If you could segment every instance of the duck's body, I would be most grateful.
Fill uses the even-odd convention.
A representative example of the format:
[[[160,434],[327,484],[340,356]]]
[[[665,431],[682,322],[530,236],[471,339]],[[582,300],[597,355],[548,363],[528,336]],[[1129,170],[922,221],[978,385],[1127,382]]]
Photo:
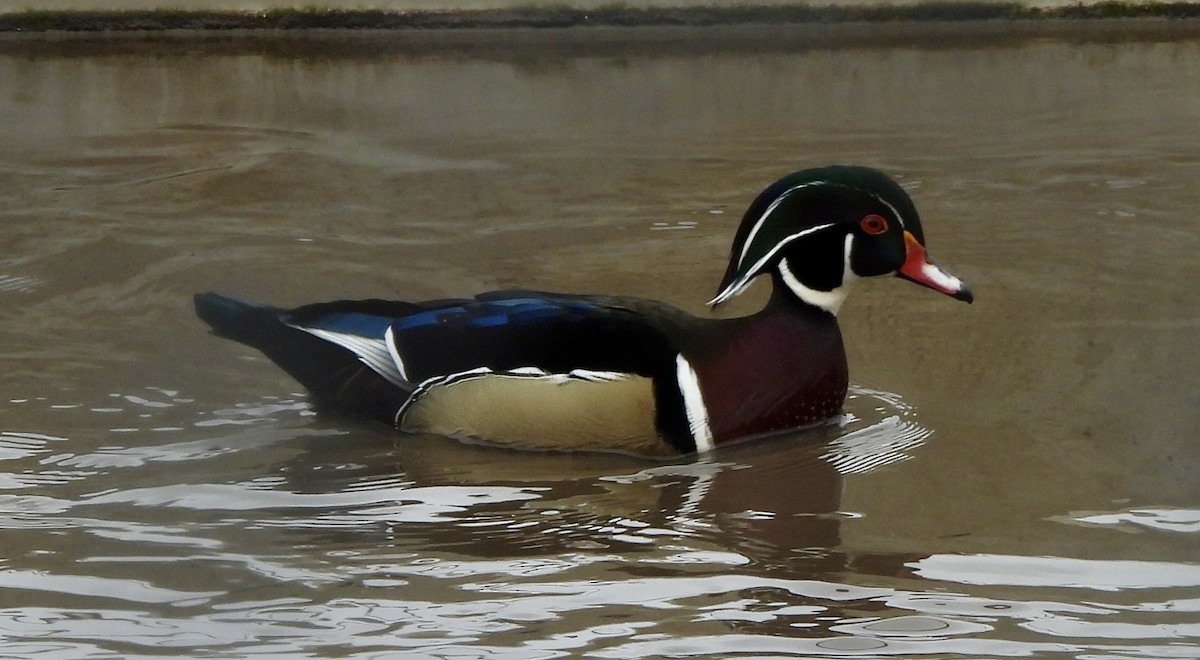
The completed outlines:
[[[719,442],[820,421],[838,412],[847,390],[846,362],[835,317],[791,303],[782,295],[754,316],[724,320],[699,318],[653,300],[521,291],[480,293],[475,299],[401,303],[368,300],[322,303],[285,311],[208,293],[196,296],[197,312],[220,335],[258,348],[308,388],[320,405],[387,421],[401,430],[485,439],[498,444],[561,449],[603,449],[655,454],[706,451]]]
[[[644,299],[518,291],[490,292],[469,299],[405,302],[370,300],[321,303],[286,311],[209,293],[196,295],[197,313],[221,336],[256,347],[307,387],[320,404],[384,420],[402,430],[477,438],[501,444],[535,448],[613,450],[645,454],[704,452],[725,441],[817,423],[838,413],[848,389],[846,360],[836,316],[846,285],[855,277],[893,272],[959,298],[971,299],[962,283],[939,270],[925,258],[919,222],[906,193],[883,175],[865,168],[827,168],[796,173],[769,187],[749,209],[734,243],[734,254],[714,306],[743,290],[757,274],[770,273],[776,288],[766,308],[751,316],[724,320],[695,317],[664,303]]]

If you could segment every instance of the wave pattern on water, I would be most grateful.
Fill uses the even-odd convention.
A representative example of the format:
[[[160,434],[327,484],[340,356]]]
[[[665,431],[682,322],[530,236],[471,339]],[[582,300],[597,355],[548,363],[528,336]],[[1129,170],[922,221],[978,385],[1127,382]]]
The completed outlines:
[[[44,285],[44,281],[34,277],[15,275],[0,273],[0,292],[9,292],[24,293],[33,291]]]
[[[757,30],[701,44],[690,29],[639,48],[522,45],[501,35],[435,49],[396,43],[387,53],[267,40],[180,50],[172,41],[19,42],[0,53],[0,312],[0,533],[0,654],[55,657],[215,656],[562,657],[1199,657],[1194,390],[1197,265],[1197,79],[1200,42],[1141,32],[1099,43],[1061,39],[863,43],[847,49],[778,41],[764,48]],[[841,316],[853,377],[903,394],[856,387],[836,423],[724,447],[712,455],[653,462],[628,457],[517,452],[409,435],[316,411],[265,358],[208,336],[187,302],[194,291],[217,290],[283,305],[343,297],[440,298],[515,285],[652,296],[698,312],[721,271],[740,212],[762,186],[790,170],[834,161],[881,166],[914,193],[937,257],[976,285],[980,302],[968,309],[897,281],[864,284]],[[726,313],[752,313],[767,291],[758,285]]]
[[[1178,597],[1133,605],[1104,602],[1104,593],[1132,587],[1160,594],[1185,586],[1176,579],[1141,581],[1135,573],[1066,558],[874,555],[869,558],[840,547],[828,528],[855,524],[855,515],[822,495],[787,508],[753,509],[738,499],[744,477],[771,489],[806,474],[810,488],[839,490],[842,482],[908,461],[930,434],[896,395],[857,388],[841,423],[784,441],[750,442],[718,455],[656,464],[616,456],[582,471],[571,457],[493,450],[436,438],[404,437],[338,422],[315,424],[308,405],[279,396],[205,411],[191,396],[168,388],[110,396],[104,406],[83,402],[66,410],[106,420],[105,405],[143,412],[147,429],[170,423],[207,437],[140,445],[98,444],[92,451],[70,452],[68,437],[16,430],[0,432],[0,525],[16,545],[0,568],[0,625],[13,652],[103,655],[119,648],[142,653],[203,648],[219,653],[410,652],[415,657],[452,657],[466,653],[500,657],[700,657],[745,653],[797,657],[890,656],[965,654],[1003,656],[1108,653],[1106,644],[1079,641],[1081,636],[1108,640],[1162,638],[1175,646],[1198,635],[1188,623],[1129,629],[1130,612],[1188,610]],[[1120,584],[1035,583],[1046,588],[1091,589],[1090,604],[995,598],[943,590],[947,581],[967,588],[1015,566],[1044,571],[1127,575]],[[871,586],[863,570],[853,582],[777,577],[769,566],[847,566],[866,561],[905,586]],[[38,535],[52,532],[80,537],[72,556],[36,550]],[[265,461],[256,479],[220,479],[232,466]],[[1195,568],[1145,562],[1140,565],[1162,577]],[[793,554],[793,544],[831,543],[817,552]],[[473,466],[481,458],[494,466],[483,482]],[[107,573],[123,566],[141,568],[125,578]],[[438,471],[425,473],[422,461],[433,453]],[[745,535],[745,542],[729,546],[728,534]],[[1005,584],[1032,585],[1028,580],[996,578]],[[595,611],[620,622],[595,623]],[[61,405],[30,396],[46,408]]]

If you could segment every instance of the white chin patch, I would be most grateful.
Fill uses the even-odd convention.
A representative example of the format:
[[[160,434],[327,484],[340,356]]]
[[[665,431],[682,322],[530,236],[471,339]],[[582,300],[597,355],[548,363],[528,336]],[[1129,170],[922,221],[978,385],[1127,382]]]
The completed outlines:
[[[786,286],[801,300],[824,310],[836,316],[848,293],[847,286],[859,278],[850,267],[850,258],[854,238],[851,234],[846,236],[843,254],[844,259],[841,285],[829,291],[824,291],[811,288],[801,282],[790,269],[786,258],[780,260],[778,267],[779,272]]]
[[[786,286],[801,300],[836,315],[846,297],[847,293],[844,286],[838,287],[828,291],[817,290],[806,286],[795,277],[788,266],[786,260],[782,260],[778,266],[780,274]]]

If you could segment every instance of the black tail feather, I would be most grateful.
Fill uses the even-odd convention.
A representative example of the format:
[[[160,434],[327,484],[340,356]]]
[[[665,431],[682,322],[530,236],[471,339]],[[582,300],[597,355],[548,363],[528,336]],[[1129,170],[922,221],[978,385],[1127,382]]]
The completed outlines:
[[[194,299],[196,315],[208,324],[216,335],[258,348],[277,339],[276,335],[287,327],[279,320],[282,310],[210,292],[195,294]]]
[[[367,367],[350,351],[286,324],[281,319],[285,310],[208,292],[196,294],[194,298],[196,314],[212,328],[214,334],[258,349],[311,392],[318,404],[392,423],[395,413],[408,397],[409,392],[401,389]]]

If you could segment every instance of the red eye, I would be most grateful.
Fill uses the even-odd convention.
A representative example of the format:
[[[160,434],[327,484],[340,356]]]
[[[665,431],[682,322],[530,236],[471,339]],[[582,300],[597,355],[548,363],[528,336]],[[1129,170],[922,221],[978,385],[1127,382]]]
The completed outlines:
[[[879,215],[871,214],[862,218],[860,225],[864,232],[870,235],[877,235],[885,232],[888,228],[888,224],[886,219]]]

